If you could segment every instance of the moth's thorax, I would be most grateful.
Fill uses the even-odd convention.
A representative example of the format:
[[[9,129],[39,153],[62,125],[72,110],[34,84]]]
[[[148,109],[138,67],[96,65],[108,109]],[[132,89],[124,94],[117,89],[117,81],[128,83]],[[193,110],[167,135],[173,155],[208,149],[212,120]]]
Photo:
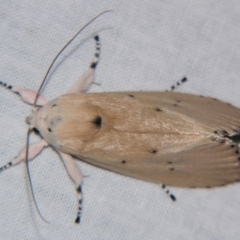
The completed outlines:
[[[27,120],[31,128],[36,128],[39,132],[42,137],[50,144],[55,147],[64,151],[64,149],[62,149],[62,145],[71,145],[71,141],[78,141],[80,148],[82,142],[86,141],[95,134],[98,129],[96,127],[96,123],[93,122],[98,118],[97,107],[88,104],[79,97],[77,101],[73,101],[69,99],[64,95],[50,102],[44,106],[35,110]]]

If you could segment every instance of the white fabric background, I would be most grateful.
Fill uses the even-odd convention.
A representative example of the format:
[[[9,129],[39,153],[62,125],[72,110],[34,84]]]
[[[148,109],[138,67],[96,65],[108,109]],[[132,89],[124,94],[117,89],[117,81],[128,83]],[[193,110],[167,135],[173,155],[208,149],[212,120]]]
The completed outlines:
[[[85,30],[60,58],[44,91],[46,98],[52,99],[65,92],[70,86],[87,68],[93,55],[95,46],[91,36],[99,31],[102,47],[101,60],[96,72],[96,80],[102,86],[93,86],[89,91],[164,90],[186,75],[190,81],[178,89],[180,91],[212,96],[239,106],[240,102],[240,66],[240,2],[236,0],[204,0],[200,1],[178,0],[167,1],[153,0],[144,1],[134,0],[125,0],[121,1],[107,0],[95,1],[91,0],[35,1],[12,0],[0,2],[0,80],[16,85],[37,89],[46,70],[56,53],[77,30],[93,17],[102,11],[113,8],[115,12],[105,14]],[[26,184],[26,176],[23,163],[0,174],[1,189],[0,194],[0,239],[142,239],[238,239],[240,234],[240,184],[212,190],[192,190],[171,188],[179,200],[174,204],[159,186],[125,177],[77,161],[86,177],[83,188],[84,194],[84,207],[81,226],[74,225],[77,209],[75,189],[57,155],[52,149],[48,148],[30,164],[31,173],[38,204],[43,214],[52,223],[46,224],[37,215]],[[30,114],[31,107],[19,101],[17,96],[0,87],[0,142],[0,164],[2,165],[14,158],[25,143],[27,127],[24,118]],[[30,139],[36,140],[37,136]]]

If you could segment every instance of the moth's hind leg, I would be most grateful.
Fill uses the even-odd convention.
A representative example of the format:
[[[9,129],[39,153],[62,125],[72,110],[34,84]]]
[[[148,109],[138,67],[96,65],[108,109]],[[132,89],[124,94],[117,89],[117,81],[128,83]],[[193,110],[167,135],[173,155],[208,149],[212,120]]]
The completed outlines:
[[[22,101],[31,105],[33,105],[37,95],[37,92],[33,90],[29,89],[24,89],[18,86],[13,86],[8,84],[1,81],[0,80],[0,85],[1,85],[7,89],[18,95],[21,99]],[[41,95],[39,95],[36,106],[44,106],[47,102],[47,100]]]
[[[74,93],[87,91],[90,86],[94,81],[94,76],[95,70],[98,64],[100,57],[100,39],[98,35],[97,35],[93,38],[95,39],[96,47],[94,57],[90,65],[88,70],[75,82],[67,92],[68,93]]]
[[[162,184],[162,188],[169,197],[170,197],[173,202],[175,202],[177,200],[174,194],[172,194],[168,188],[167,189],[165,184]]]
[[[75,221],[75,223],[80,223],[81,218],[82,206],[83,198],[82,194],[82,190],[83,176],[74,160],[71,155],[66,154],[61,152],[59,152],[60,155],[65,165],[67,171],[71,179],[72,179],[76,186],[76,190],[78,195],[78,210],[77,217]]]
[[[31,160],[35,158],[44,148],[45,147],[49,145],[44,141],[46,140],[42,140],[35,143],[29,145],[28,152],[28,160]],[[9,168],[25,160],[26,158],[26,147],[24,147],[20,152],[18,156],[13,160],[2,167],[0,168],[0,172]]]
[[[180,85],[184,84],[187,80],[187,79],[188,78],[184,77],[179,81],[177,82],[173,85],[172,85],[170,90],[165,90],[168,91],[175,91]]]

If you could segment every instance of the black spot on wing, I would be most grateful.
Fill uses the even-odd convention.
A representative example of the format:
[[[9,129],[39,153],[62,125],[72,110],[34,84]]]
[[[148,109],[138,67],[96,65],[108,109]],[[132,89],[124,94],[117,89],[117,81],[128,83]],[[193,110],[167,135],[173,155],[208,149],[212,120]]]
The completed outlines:
[[[223,135],[227,137],[228,135],[229,137],[229,133],[227,131],[223,130],[222,133]]]
[[[234,144],[239,144],[240,142],[240,133],[239,131],[235,129],[233,130],[234,134],[231,135],[229,132],[223,129],[219,131],[215,130],[212,132],[216,135],[220,135],[218,136],[224,139],[221,140],[222,143],[225,142],[226,139],[228,139],[232,142],[231,147],[233,147],[236,145]]]
[[[98,116],[91,122],[93,123],[100,129],[102,125],[102,118],[99,116]]]
[[[235,143],[239,143],[240,141],[240,134],[237,134],[227,137],[228,138]]]
[[[155,154],[156,152],[157,154],[157,150],[155,149],[151,149],[150,152],[151,153]]]

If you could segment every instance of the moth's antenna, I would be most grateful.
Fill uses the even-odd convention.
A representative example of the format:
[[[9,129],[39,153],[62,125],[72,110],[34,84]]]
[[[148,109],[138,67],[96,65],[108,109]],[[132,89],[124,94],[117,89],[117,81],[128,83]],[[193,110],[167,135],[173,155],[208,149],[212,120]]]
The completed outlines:
[[[33,189],[33,185],[31,179],[29,168],[28,154],[29,146],[29,137],[32,130],[33,129],[29,128],[27,133],[27,137],[26,152],[26,156],[25,161],[27,173],[28,181],[30,187],[32,198],[34,202],[35,207],[40,217],[44,222],[49,223],[51,223],[45,219],[41,213],[39,208],[38,207],[35,195]]]
[[[105,13],[113,11],[114,10],[107,10],[103,12],[102,12],[95,17],[83,26],[62,48],[55,57],[49,67],[47,71],[39,88],[37,92],[37,94],[34,102],[33,107],[36,107],[36,103],[39,96],[41,90],[44,84],[51,69],[53,65],[59,56],[72,41],[76,38],[79,33],[94,21],[99,17]]]
[[[68,42],[64,45],[52,61],[49,67],[46,72],[42,82],[37,92],[37,94],[33,104],[33,108],[35,108],[37,104],[36,104],[40,94],[40,92],[45,82],[52,67],[60,55],[66,48],[78,35],[84,29],[95,20],[99,17],[105,13],[113,11],[114,10],[107,10],[99,14],[82,27]],[[29,147],[29,137],[32,130],[33,129],[29,128],[27,134],[26,156],[25,160],[27,173],[29,185],[30,186],[32,198],[34,202],[34,204],[39,215],[44,222],[48,223],[50,222],[46,220],[41,213],[38,207],[37,203],[33,189],[33,186],[30,175],[28,159],[29,159],[29,153],[28,155]],[[4,85],[2,86],[12,89],[9,87],[5,84],[1,82],[0,81],[0,85]]]

